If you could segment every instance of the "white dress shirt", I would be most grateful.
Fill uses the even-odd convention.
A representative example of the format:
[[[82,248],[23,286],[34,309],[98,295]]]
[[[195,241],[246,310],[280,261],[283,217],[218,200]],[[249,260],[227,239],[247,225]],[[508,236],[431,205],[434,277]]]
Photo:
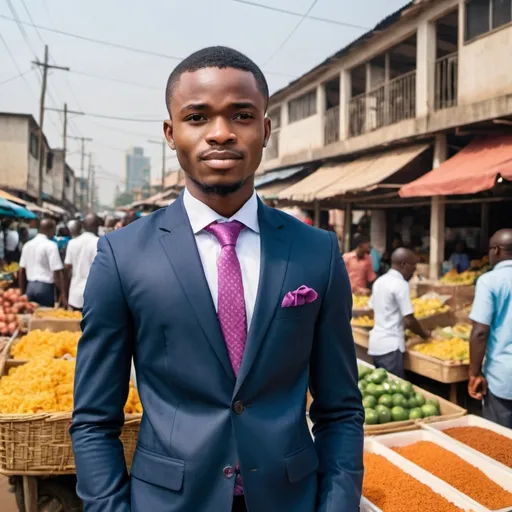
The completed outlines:
[[[85,232],[68,243],[65,260],[65,265],[72,265],[72,275],[69,293],[69,304],[76,308],[83,308],[83,296],[89,272],[97,252],[97,246],[99,238],[94,234],[89,232]]]
[[[195,238],[203,268],[216,310],[218,306],[218,275],[217,262],[221,251],[221,247],[216,237],[203,229],[214,222],[225,222],[237,220],[247,227],[241,232],[236,245],[236,252],[240,263],[244,290],[247,324],[248,330],[252,320],[259,283],[260,269],[260,232],[258,218],[258,204],[256,192],[254,193],[238,212],[229,219],[221,216],[206,205],[192,196],[189,191],[185,190],[183,198],[185,210],[188,216]]]
[[[381,356],[399,350],[405,353],[405,340],[404,317],[414,313],[412,302],[410,296],[410,288],[408,283],[399,271],[391,269],[384,275],[377,279],[373,286],[370,304],[374,311],[375,328],[370,332],[368,354],[374,356]]]
[[[63,264],[59,252],[57,244],[49,239],[46,235],[41,234],[37,234],[35,238],[26,243],[22,250],[20,262],[20,267],[25,269],[28,282],[38,281],[49,284],[54,284],[54,272],[58,271],[63,269]]]
[[[18,248],[19,242],[19,235],[17,231],[10,229],[6,231],[5,240],[5,250],[8,251],[14,251]]]

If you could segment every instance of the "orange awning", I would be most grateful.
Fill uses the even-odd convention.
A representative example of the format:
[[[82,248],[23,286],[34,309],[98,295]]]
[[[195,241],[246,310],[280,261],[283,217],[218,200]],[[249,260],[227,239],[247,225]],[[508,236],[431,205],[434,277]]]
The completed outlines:
[[[478,193],[493,188],[499,175],[507,180],[512,180],[512,135],[489,136],[476,139],[454,156],[420,178],[402,187],[399,192],[400,197],[419,197],[445,195],[457,195]]]

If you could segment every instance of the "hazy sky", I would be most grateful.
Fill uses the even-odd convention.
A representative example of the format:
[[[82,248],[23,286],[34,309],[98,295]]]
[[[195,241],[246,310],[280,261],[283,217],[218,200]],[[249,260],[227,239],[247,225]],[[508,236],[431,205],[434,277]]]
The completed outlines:
[[[94,138],[86,147],[92,152],[100,187],[100,199],[110,204],[117,184],[123,189],[124,151],[131,145],[143,146],[152,161],[152,177],[157,179],[161,171],[161,147],[148,143],[148,139],[161,140],[162,121],[166,116],[164,90],[167,77],[181,58],[202,47],[219,44],[233,47],[245,53],[264,69],[272,92],[284,86],[362,34],[365,30],[306,19],[291,38],[276,55],[272,56],[302,18],[228,0],[146,0],[142,2],[114,0],[0,0],[0,15],[13,18],[11,6],[20,20],[45,27],[159,53],[164,56],[143,55],[82,40],[23,25],[24,35],[16,23],[0,17],[0,111],[30,113],[39,118],[40,75],[31,64],[36,54],[42,60],[44,42],[49,45],[51,62],[71,68],[72,72],[50,71],[47,106],[61,109],[66,101],[69,109],[112,116],[153,120],[157,122],[132,122],[102,119],[85,116],[70,116],[69,134]],[[407,0],[318,0],[309,15],[326,18],[370,28],[387,15],[406,4]],[[45,131],[52,147],[62,147],[62,122],[60,113],[46,112]],[[312,5],[313,0],[252,0],[258,3],[305,14]],[[80,166],[79,143],[70,139],[68,161],[78,175]],[[4,40],[25,77],[4,82],[20,74],[7,50]],[[126,84],[77,74],[86,73],[141,85]],[[169,157],[168,168],[176,167],[176,159]]]

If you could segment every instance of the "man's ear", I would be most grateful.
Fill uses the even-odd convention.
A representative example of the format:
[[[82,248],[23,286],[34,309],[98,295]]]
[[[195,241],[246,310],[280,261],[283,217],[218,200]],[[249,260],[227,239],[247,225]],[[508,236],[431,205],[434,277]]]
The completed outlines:
[[[173,131],[173,126],[172,121],[170,118],[169,120],[165,120],[163,124],[164,135],[166,140],[167,140],[169,146],[172,150],[176,150],[175,141],[174,142]]]
[[[263,147],[266,147],[271,134],[271,121],[270,117],[266,116],[264,120],[264,138]]]

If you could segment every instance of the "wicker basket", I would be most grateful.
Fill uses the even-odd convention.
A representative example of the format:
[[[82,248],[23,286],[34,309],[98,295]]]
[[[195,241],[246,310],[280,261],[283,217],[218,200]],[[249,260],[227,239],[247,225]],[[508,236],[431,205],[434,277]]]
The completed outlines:
[[[12,414],[0,414],[0,473],[6,475],[62,475],[75,473],[75,465],[70,436],[68,431],[71,423],[71,413]],[[124,448],[126,463],[130,468],[136,446],[142,414],[127,415],[121,437]],[[10,368],[9,364],[3,357],[0,361],[0,377],[6,374]]]

